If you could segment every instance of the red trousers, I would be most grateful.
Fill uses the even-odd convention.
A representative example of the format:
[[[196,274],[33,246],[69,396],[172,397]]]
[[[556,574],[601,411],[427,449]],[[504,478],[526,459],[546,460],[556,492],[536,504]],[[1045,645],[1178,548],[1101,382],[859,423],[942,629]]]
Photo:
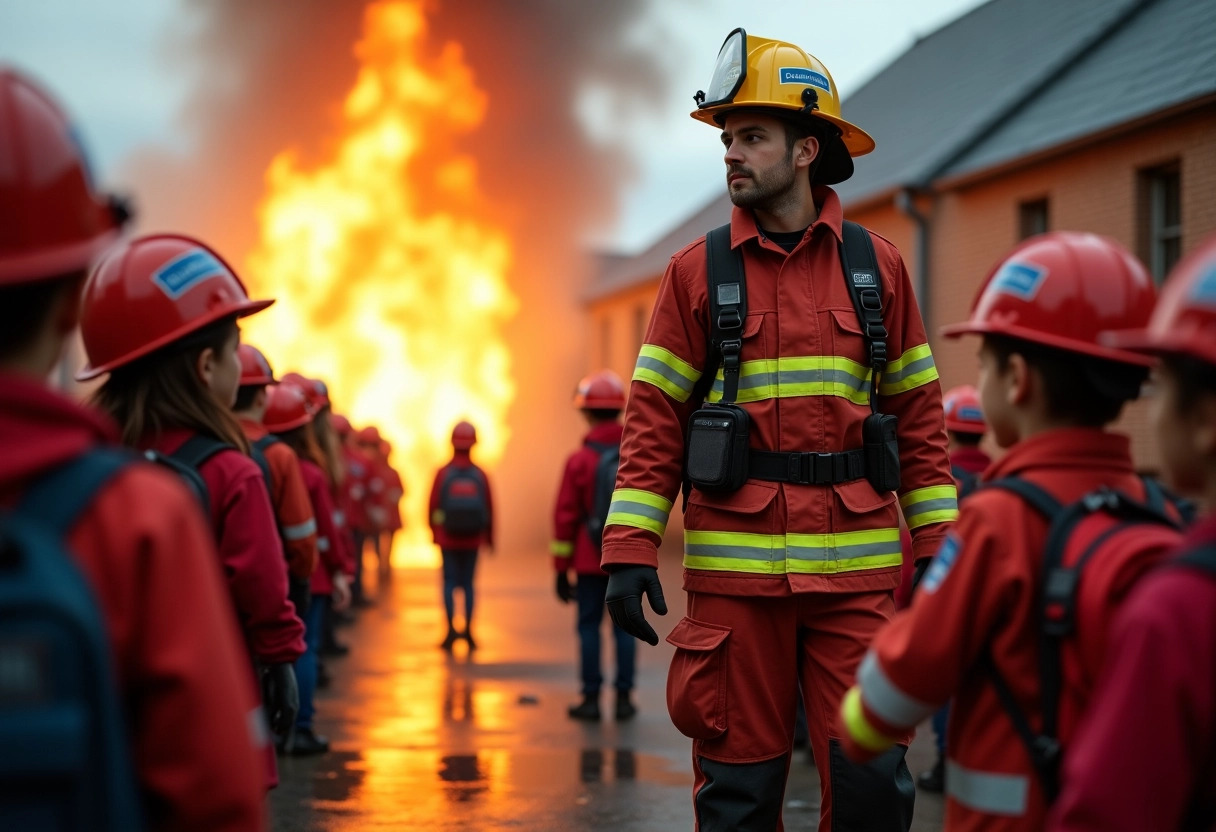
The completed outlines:
[[[895,611],[891,591],[859,593],[819,593],[759,598],[689,593],[688,613],[667,638],[677,648],[668,676],[667,702],[674,725],[692,739],[698,831],[736,827],[782,829],[780,818],[800,687],[805,705],[811,745],[821,780],[821,829],[896,832],[910,824],[912,785],[900,749],[885,773],[881,764],[872,769],[850,765],[832,741],[839,704],[872,637]],[[866,805],[839,805],[846,799]],[[846,794],[834,795],[833,782]],[[833,826],[834,800],[839,816]]]

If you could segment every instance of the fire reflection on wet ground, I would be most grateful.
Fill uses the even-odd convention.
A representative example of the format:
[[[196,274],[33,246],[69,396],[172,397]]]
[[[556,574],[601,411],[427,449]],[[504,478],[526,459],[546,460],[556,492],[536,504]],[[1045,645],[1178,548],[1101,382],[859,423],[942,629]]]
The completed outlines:
[[[335,832],[421,828],[432,830],[672,830],[692,828],[690,747],[669,722],[664,702],[665,675],[671,648],[640,646],[637,699],[640,713],[632,722],[614,723],[609,706],[603,723],[585,724],[568,719],[564,709],[578,698],[574,609],[560,604],[552,594],[548,559],[504,556],[480,560],[473,631],[480,648],[470,654],[462,641],[451,655],[437,648],[445,630],[437,572],[401,570],[354,626],[338,631],[353,649],[348,657],[328,660],[336,678],[331,688],[319,692],[317,729],[331,737],[333,751],[315,758],[280,758],[282,784],[271,796],[273,828],[285,832]],[[801,751],[796,752],[786,796],[785,829],[814,830],[818,813],[818,779]],[[672,611],[655,628],[664,634],[683,614],[676,570],[663,567]],[[915,829],[939,829],[940,804],[920,795]],[[927,735],[914,746],[913,773],[931,763]],[[611,639],[605,638],[605,704],[611,706]]]

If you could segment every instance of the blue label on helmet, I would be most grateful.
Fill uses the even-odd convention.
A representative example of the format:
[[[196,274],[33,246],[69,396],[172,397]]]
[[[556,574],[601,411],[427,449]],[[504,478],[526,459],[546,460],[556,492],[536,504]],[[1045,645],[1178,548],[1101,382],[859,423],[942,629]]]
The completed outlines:
[[[1189,298],[1194,304],[1207,307],[1216,307],[1216,264],[1212,264],[1198,279],[1191,290]]]
[[[1009,262],[1004,265],[994,277],[989,286],[989,291],[998,292],[1012,295],[1026,301],[1031,301],[1037,293],[1048,273],[1047,269],[1033,264],[1014,262]]]
[[[956,415],[960,419],[981,422],[985,419],[981,410],[973,406],[965,406],[960,407]]]
[[[931,594],[938,590],[956,563],[961,549],[961,540],[951,532],[947,534],[942,544],[927,570],[919,587],[920,592]]]
[[[170,298],[176,300],[187,291],[205,280],[228,273],[226,267],[213,255],[205,250],[196,248],[171,260],[152,274],[152,281]]]
[[[831,94],[831,88],[829,80],[825,75],[809,69],[796,67],[784,67],[779,69],[779,84],[790,84],[811,85]]]

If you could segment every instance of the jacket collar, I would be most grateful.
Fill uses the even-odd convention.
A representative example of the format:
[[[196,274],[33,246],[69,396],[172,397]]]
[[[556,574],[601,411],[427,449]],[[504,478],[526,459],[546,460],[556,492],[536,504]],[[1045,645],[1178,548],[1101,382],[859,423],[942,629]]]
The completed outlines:
[[[1031,470],[1064,470],[1081,468],[1131,474],[1135,472],[1130,452],[1130,439],[1126,436],[1097,429],[1077,428],[1062,428],[1043,432],[1016,444],[985,473],[984,480],[990,481],[1009,476],[1019,475]]]
[[[813,199],[818,208],[818,217],[807,230],[812,235],[817,227],[824,226],[830,230],[838,243],[842,240],[843,211],[838,195],[829,187],[815,184],[812,188]],[[747,240],[759,239],[760,235],[754,212],[734,205],[731,220],[731,247],[736,248]]]

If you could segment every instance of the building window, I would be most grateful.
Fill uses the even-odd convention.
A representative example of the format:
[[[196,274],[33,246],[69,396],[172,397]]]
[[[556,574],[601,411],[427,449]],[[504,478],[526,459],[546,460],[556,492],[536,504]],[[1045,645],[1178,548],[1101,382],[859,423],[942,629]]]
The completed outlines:
[[[1142,171],[1140,177],[1140,201],[1141,253],[1156,280],[1160,283],[1180,258],[1182,236],[1180,166],[1175,162],[1170,164]]]
[[[639,351],[644,341],[649,321],[649,309],[643,304],[638,304],[634,310],[634,327],[635,345]]]
[[[1049,228],[1049,201],[1045,198],[1022,202],[1019,206],[1019,239],[1023,240],[1035,235],[1047,232]]]

